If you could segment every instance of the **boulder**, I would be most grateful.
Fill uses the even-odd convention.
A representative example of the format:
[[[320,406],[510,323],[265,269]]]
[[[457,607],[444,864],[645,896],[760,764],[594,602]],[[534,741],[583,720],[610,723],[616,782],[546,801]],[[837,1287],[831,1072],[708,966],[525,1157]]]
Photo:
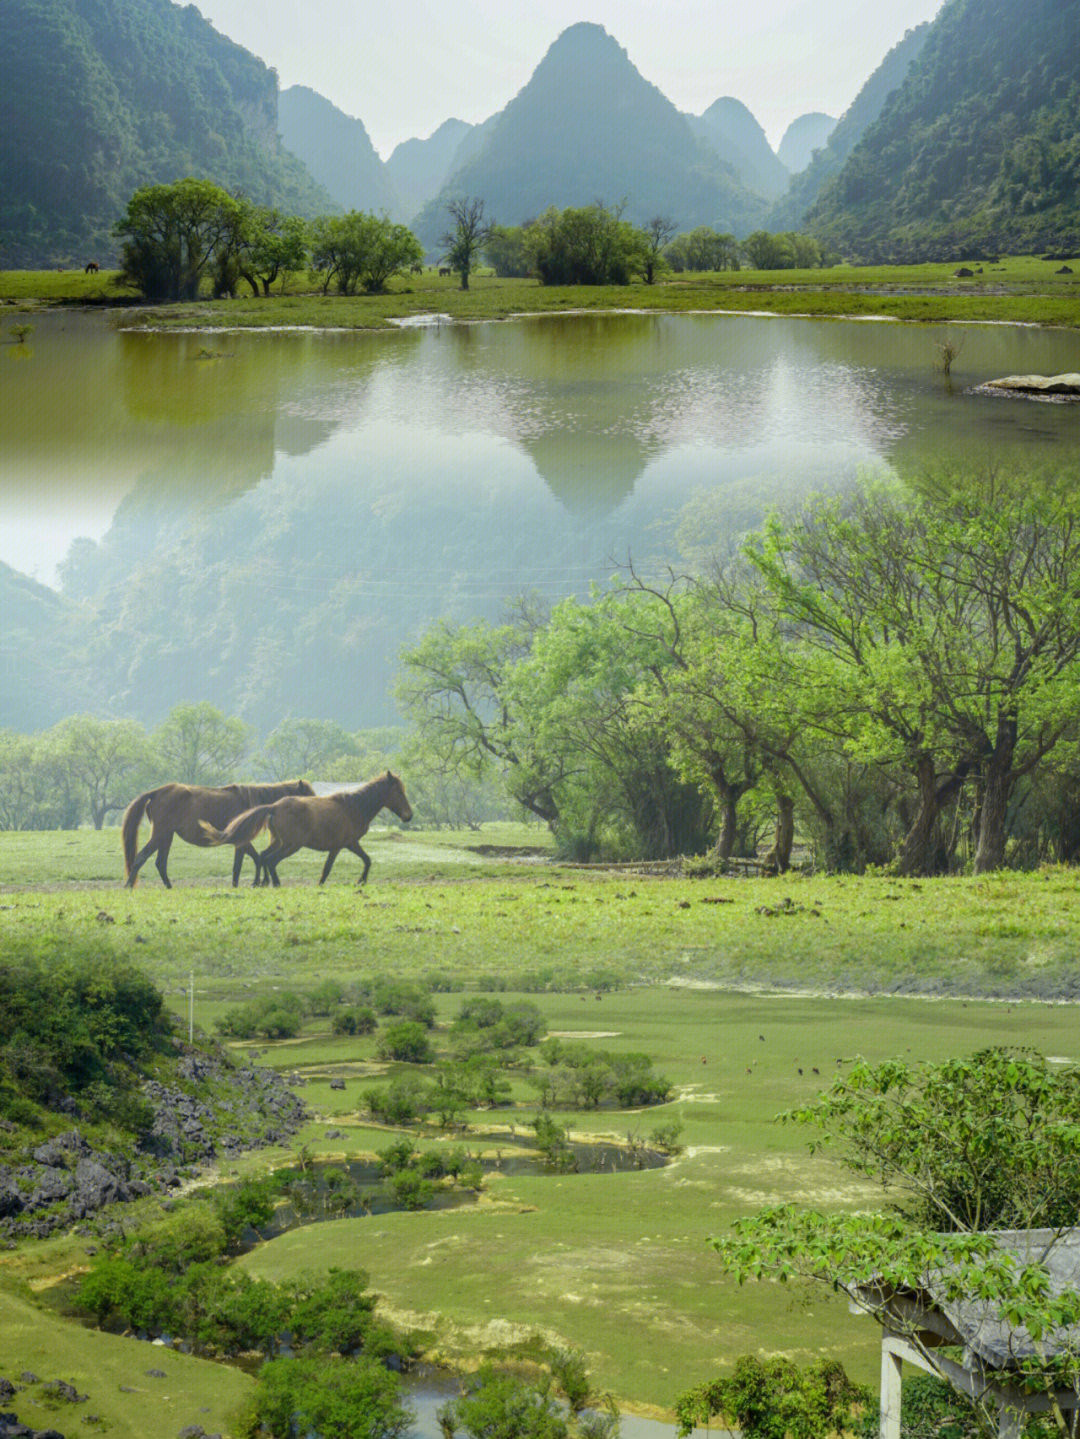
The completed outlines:
[[[978,387],[981,392],[1005,393],[1031,397],[1058,396],[1080,400],[1080,373],[1066,373],[1053,376],[1031,375],[1012,375],[989,381]]]

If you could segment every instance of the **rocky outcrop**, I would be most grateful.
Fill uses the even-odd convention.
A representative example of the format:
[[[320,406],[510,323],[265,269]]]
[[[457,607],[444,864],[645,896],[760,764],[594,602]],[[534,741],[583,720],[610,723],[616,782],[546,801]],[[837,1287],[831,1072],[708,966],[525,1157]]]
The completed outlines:
[[[275,1071],[254,1067],[233,1068],[219,1058],[188,1050],[178,1060],[174,1085],[151,1079],[143,1085],[143,1094],[153,1108],[153,1120],[139,1153],[129,1156],[95,1150],[77,1128],[51,1138],[22,1155],[22,1162],[0,1165],[0,1234],[10,1239],[23,1236],[43,1237],[55,1230],[86,1221],[110,1205],[177,1187],[185,1175],[193,1175],[219,1157],[233,1156],[248,1149],[283,1143],[303,1124],[306,1114],[303,1103]]]
[[[1080,373],[1066,373],[1053,376],[1029,375],[1014,375],[988,381],[976,388],[979,393],[1004,394],[1019,398],[1039,399],[1052,398],[1062,400],[1080,401]]]

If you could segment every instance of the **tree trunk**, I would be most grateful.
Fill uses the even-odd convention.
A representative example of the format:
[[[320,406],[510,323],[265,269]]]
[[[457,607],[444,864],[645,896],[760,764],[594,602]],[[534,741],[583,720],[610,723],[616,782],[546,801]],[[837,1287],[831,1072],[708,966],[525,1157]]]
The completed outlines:
[[[915,816],[901,845],[898,866],[900,874],[908,877],[931,875],[938,872],[938,822],[940,811],[935,766],[932,756],[924,754],[919,757],[916,768],[916,778],[918,790],[918,802]]]
[[[786,873],[790,867],[792,849],[794,837],[794,799],[790,796],[783,794],[777,796],[778,808],[773,846],[765,857],[764,865],[778,874]]]
[[[982,802],[980,807],[977,845],[974,860],[974,873],[987,873],[1004,867],[1008,802],[1012,787],[1013,777],[1012,771],[1016,740],[1016,721],[1010,715],[999,719],[995,747],[984,767]]]
[[[737,834],[737,815],[738,793],[734,786],[726,786],[718,797],[721,816],[721,826],[715,849],[716,856],[723,861],[729,860],[734,850]]]

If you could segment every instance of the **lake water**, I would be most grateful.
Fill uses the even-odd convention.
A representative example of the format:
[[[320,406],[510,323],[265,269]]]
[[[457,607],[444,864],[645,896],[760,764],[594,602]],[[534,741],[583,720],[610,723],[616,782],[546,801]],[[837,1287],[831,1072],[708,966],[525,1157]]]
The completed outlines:
[[[848,484],[857,471],[884,466],[900,472],[987,459],[1075,466],[1080,455],[1080,408],[971,395],[971,386],[1004,373],[1080,370],[1080,338],[1072,332],[1001,326],[951,327],[962,346],[950,385],[933,366],[946,329],[883,323],[676,315],[569,316],[364,333],[121,334],[103,316],[53,313],[36,316],[29,343],[0,345],[0,561],[57,587],[110,623],[115,654],[95,653],[102,703],[152,722],[180,699],[206,698],[267,728],[281,719],[281,685],[302,686],[306,713],[358,725],[394,718],[388,694],[398,647],[436,616],[496,615],[505,598],[528,588],[550,599],[584,593],[630,555],[640,564],[675,558],[681,545],[712,544],[757,524],[766,506]],[[693,502],[695,515],[679,534],[679,518]]]

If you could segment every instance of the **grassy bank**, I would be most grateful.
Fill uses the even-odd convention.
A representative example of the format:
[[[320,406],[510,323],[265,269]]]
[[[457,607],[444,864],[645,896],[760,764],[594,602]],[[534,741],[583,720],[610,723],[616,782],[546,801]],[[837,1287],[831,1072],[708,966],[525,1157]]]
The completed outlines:
[[[169,863],[176,889],[166,892],[149,864],[134,891],[124,890],[118,830],[64,834],[0,833],[0,889],[6,890],[2,925],[15,933],[108,931],[115,946],[165,983],[192,970],[212,988],[306,972],[339,975],[364,970],[415,976],[442,970],[477,983],[498,975],[505,984],[605,970],[626,983],[713,983],[810,989],[1055,998],[1080,996],[1076,957],[1080,950],[1080,875],[1070,869],[916,882],[877,876],[691,879],[599,869],[576,869],[536,858],[544,839],[536,828],[497,826],[478,834],[372,831],[372,877],[365,892],[353,885],[357,867],[342,856],[327,886],[315,885],[322,859],[312,851],[288,860],[280,891],[229,888],[232,855],[175,844]]]
[[[475,274],[466,293],[455,279],[427,269],[422,276],[394,280],[385,295],[346,297],[311,292],[294,278],[290,286],[296,293],[259,298],[239,294],[234,300],[123,308],[117,322],[125,327],[183,328],[305,326],[324,328],[383,328],[395,320],[438,314],[462,321],[501,319],[523,314],[597,310],[758,312],[815,317],[878,316],[917,322],[1003,322],[1080,326],[1080,275],[1056,275],[1057,264],[1032,257],[1010,257],[970,278],[956,278],[954,264],[877,267],[837,266],[827,270],[764,272],[748,271],[671,275],[655,285],[542,287],[536,280],[499,279],[486,273]],[[0,272],[0,301],[22,305],[121,303],[125,297],[114,275],[86,276],[79,272]]]
[[[670,1102],[652,1109],[556,1112],[577,1135],[623,1139],[678,1120],[684,1152],[665,1169],[615,1174],[492,1174],[477,1206],[312,1224],[257,1246],[242,1262],[253,1274],[276,1279],[345,1263],[368,1268],[385,1314],[422,1335],[427,1354],[461,1362],[535,1351],[536,1337],[582,1348],[599,1383],[639,1410],[667,1414],[676,1396],[744,1352],[835,1355],[858,1377],[872,1383],[878,1366],[878,1330],[829,1297],[732,1284],[719,1273],[706,1239],[766,1202],[873,1205],[880,1198],[825,1156],[808,1154],[805,1133],[774,1123],[776,1113],[816,1094],[855,1056],[938,1060],[993,1044],[1027,1044],[1055,1057],[1077,1061],[1075,1008],[1043,999],[1076,992],[1080,877],[1067,871],[911,883],[878,876],[687,880],[640,871],[573,869],[534,853],[544,845],[535,828],[498,826],[477,834],[373,833],[371,885],[358,894],[344,859],[325,888],[316,887],[318,856],[289,860],[289,879],[279,891],[230,890],[228,855],[175,845],[170,866],[177,888],[166,892],[151,872],[134,892],[120,889],[118,831],[0,836],[0,942],[50,933],[99,938],[149,970],[186,1024],[189,976],[195,975],[195,1023],[210,1033],[227,1008],[277,988],[311,988],[327,977],[437,978],[438,1048],[465,995],[479,988],[538,1004],[548,1030],[614,1053],[645,1052],[673,1085]],[[65,1278],[85,1266],[94,1235],[69,1234],[0,1253],[0,1348],[11,1369],[74,1380],[118,1434],[139,1433],[140,1404],[202,1384],[197,1412],[170,1419],[220,1427],[246,1379],[124,1339],[76,1328],[63,1319]],[[377,1059],[377,1037],[333,1036],[326,1017],[310,1016],[296,1039],[254,1043],[262,1062],[300,1076],[313,1120],[293,1141],[317,1156],[349,1160],[384,1148],[389,1136],[365,1119],[365,1090],[408,1068]],[[524,1076],[513,1078],[511,1107],[468,1114],[470,1148],[498,1156],[511,1129],[526,1136],[537,1095]],[[226,1165],[224,1175],[283,1162],[289,1155],[268,1150]],[[434,1125],[416,1136],[423,1148],[452,1142]],[[144,1377],[153,1366],[167,1370],[169,1382]]]

